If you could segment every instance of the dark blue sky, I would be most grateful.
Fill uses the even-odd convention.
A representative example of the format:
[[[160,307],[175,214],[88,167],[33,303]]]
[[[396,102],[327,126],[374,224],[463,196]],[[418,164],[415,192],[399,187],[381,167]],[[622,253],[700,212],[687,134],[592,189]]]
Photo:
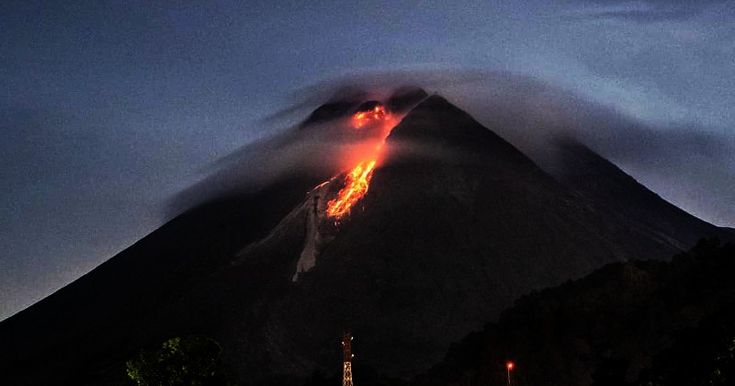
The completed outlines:
[[[268,132],[260,119],[293,103],[293,93],[321,81],[349,73],[400,68],[500,70],[532,75],[659,128],[676,127],[713,136],[732,145],[735,116],[735,4],[725,1],[520,1],[436,2],[426,1],[314,2],[256,1],[170,2],[132,1],[58,2],[10,1],[0,4],[0,224],[0,320],[70,282],[162,224],[167,199],[204,176],[203,170],[217,159]],[[722,225],[734,225],[735,158],[722,158],[722,169],[703,177],[695,170],[691,172],[692,186],[683,190],[675,176],[657,172],[668,165],[629,165],[632,173],[667,198],[706,219]],[[700,200],[702,191],[713,191],[712,203]]]

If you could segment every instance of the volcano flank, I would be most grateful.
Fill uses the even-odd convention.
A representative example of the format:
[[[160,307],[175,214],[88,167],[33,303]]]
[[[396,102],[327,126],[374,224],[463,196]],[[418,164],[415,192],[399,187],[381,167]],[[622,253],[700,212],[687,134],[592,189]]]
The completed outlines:
[[[643,258],[665,259],[694,245],[699,237],[733,238],[732,232],[704,222],[671,205],[587,147],[573,142],[550,143],[562,149],[564,167],[553,175],[443,97],[412,91],[412,99],[389,102],[384,106],[399,105],[407,111],[389,132],[370,173],[369,187],[337,224],[327,213],[328,204],[343,187],[349,171],[325,180],[309,174],[284,177],[258,192],[222,198],[186,212],[68,286],[0,324],[2,375],[15,385],[94,384],[125,384],[125,361],[143,347],[151,347],[172,336],[192,334],[211,336],[221,343],[226,363],[243,385],[302,384],[315,372],[330,374],[340,371],[338,339],[347,328],[353,332],[358,361],[382,374],[405,379],[425,371],[443,359],[451,345],[496,318],[520,296],[582,276],[605,264]],[[352,109],[372,111],[384,105],[352,100],[319,108],[310,118],[319,122],[346,117]]]

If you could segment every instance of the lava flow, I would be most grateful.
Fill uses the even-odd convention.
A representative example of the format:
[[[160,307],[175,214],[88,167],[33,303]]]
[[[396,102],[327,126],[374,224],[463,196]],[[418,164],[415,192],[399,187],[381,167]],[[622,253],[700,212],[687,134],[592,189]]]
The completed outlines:
[[[352,118],[354,128],[359,129],[368,124],[387,119],[388,118],[388,114],[383,106],[378,104],[372,108],[368,110],[364,111],[359,111],[354,114]]]
[[[374,168],[377,160],[374,159],[361,162],[346,175],[346,184],[338,193],[337,198],[329,201],[327,207],[327,216],[339,219],[346,215],[357,201],[367,192]]]
[[[356,166],[345,176],[345,185],[339,191],[334,199],[328,201],[326,212],[328,217],[339,220],[346,216],[358,201],[367,193],[374,169],[376,165],[384,142],[392,127],[392,121],[389,114],[383,106],[379,104],[368,110],[356,112],[352,117],[353,127],[357,129],[374,124],[378,124],[382,125],[381,129],[382,137],[379,143],[371,154],[358,162]]]

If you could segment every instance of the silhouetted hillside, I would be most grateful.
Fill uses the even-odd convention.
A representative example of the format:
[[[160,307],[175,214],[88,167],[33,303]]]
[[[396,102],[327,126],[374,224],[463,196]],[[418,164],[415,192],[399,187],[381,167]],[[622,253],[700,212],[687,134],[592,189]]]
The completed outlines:
[[[414,385],[506,385],[505,362],[510,359],[515,362],[514,380],[516,385],[727,385],[735,384],[735,280],[735,246],[711,240],[702,240],[689,252],[676,256],[671,262],[643,261],[610,264],[581,279],[523,297],[514,306],[503,313],[497,323],[488,323],[482,331],[471,334],[451,348],[446,358],[428,372],[415,379]]]

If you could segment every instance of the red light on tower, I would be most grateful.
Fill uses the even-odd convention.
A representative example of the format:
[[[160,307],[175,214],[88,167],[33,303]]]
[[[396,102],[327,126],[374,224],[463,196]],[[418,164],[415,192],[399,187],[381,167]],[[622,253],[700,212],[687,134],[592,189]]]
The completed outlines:
[[[515,366],[513,362],[512,361],[508,361],[506,362],[507,376],[507,385],[510,386],[512,385],[511,378],[511,371],[513,370]]]

